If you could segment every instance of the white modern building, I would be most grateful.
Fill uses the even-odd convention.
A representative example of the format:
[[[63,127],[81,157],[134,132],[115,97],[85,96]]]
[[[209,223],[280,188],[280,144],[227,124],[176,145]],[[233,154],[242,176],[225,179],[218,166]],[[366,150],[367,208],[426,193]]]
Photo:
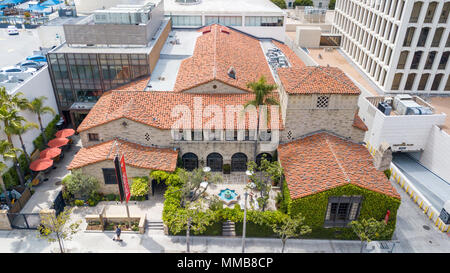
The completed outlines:
[[[4,86],[9,94],[13,95],[19,92],[23,93],[23,97],[31,101],[36,98],[42,96],[48,97],[44,102],[45,106],[52,107],[57,113],[58,110],[56,101],[53,90],[52,84],[48,70],[48,65],[42,68],[31,76],[25,79],[24,81],[13,86],[8,85],[8,86],[0,84],[0,86]],[[30,155],[35,149],[33,142],[42,132],[38,129],[27,131],[23,136],[22,136],[26,150]],[[37,116],[29,111],[25,110],[20,112],[20,115],[24,117],[27,121],[39,124]],[[44,128],[54,117],[50,114],[44,114],[42,117],[42,121]],[[21,144],[18,137],[13,136],[13,143],[16,148],[21,148]],[[2,125],[0,123],[0,139],[6,139],[6,135],[4,134]],[[5,161],[9,166],[13,166],[11,161]]]
[[[424,151],[428,144],[430,135],[434,127],[444,125],[446,118],[446,114],[437,112],[432,106],[417,96],[401,95],[394,97],[381,96],[377,97],[365,97],[358,102],[359,110],[359,115],[364,123],[368,128],[364,140],[371,152],[379,148],[382,143],[387,143],[393,152],[420,152]]]
[[[164,0],[165,15],[172,18],[173,28],[195,28],[216,23],[234,28],[260,38],[271,38],[284,41],[286,13],[269,0]]]
[[[450,90],[450,67],[448,60],[450,52],[449,19],[450,1],[442,0],[423,0],[419,1],[411,0],[336,0],[334,23],[331,32],[342,35],[342,49],[367,76],[386,93],[448,94]]]

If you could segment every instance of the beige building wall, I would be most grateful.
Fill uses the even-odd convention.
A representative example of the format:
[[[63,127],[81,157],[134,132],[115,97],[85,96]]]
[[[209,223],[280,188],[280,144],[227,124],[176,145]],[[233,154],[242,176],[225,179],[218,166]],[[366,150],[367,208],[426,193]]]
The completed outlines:
[[[345,137],[354,137],[359,136],[356,132],[352,132],[354,117],[357,106],[358,95],[325,95],[329,97],[329,103],[327,108],[317,108],[317,100],[320,95],[316,94],[310,95],[289,95],[288,104],[286,111],[286,121],[285,130],[281,132],[281,141],[286,142],[312,132],[320,130],[327,130]]]
[[[92,164],[79,168],[83,174],[87,174],[93,176],[98,179],[100,186],[99,192],[106,194],[113,193],[118,194],[118,184],[105,184],[102,168],[114,168],[114,164],[112,160],[107,160],[96,163]],[[126,167],[128,179],[131,187],[133,177],[140,177],[149,176],[151,170],[147,169],[137,168],[127,165]],[[151,182],[149,186],[151,187]]]
[[[158,40],[153,47],[149,55],[150,74],[151,73],[153,73],[154,68],[155,68],[160,56],[160,53],[170,32],[172,28],[172,20],[170,19],[168,23],[167,23]]]

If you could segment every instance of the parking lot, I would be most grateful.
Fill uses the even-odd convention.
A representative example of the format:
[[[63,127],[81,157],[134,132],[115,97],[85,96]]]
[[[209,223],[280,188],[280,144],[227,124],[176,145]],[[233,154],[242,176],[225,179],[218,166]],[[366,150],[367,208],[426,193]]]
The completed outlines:
[[[22,61],[28,56],[33,55],[33,51],[39,50],[39,40],[38,35],[36,29],[19,29],[19,35],[8,35],[6,28],[0,28],[0,67],[13,66]]]

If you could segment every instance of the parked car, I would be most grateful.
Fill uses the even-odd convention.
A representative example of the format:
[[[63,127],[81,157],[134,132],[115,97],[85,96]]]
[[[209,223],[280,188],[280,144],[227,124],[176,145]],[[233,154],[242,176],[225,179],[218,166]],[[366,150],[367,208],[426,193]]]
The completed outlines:
[[[28,60],[29,60],[37,62],[47,62],[46,57],[41,55],[31,55],[33,56],[29,56],[25,59]]]
[[[18,67],[25,68],[36,68],[34,69],[38,70],[44,66],[46,64],[34,61],[27,60],[17,64]]]
[[[0,73],[21,73],[34,72],[37,70],[34,68],[23,68],[15,66],[10,66],[12,67],[5,67],[1,69],[0,68]]]
[[[8,35],[18,35],[19,33],[18,29],[14,26],[8,26],[7,31]]]

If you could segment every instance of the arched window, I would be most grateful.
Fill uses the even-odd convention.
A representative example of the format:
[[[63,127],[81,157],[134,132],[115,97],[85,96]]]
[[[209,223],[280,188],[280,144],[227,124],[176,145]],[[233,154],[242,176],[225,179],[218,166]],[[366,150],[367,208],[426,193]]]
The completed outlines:
[[[411,16],[409,22],[412,23],[417,23],[423,3],[421,2],[415,2],[412,11]]]
[[[241,172],[247,170],[247,157],[245,154],[241,153],[236,153],[232,156],[231,163],[231,171]]]
[[[409,53],[409,51],[402,51],[400,55],[397,67],[397,69],[403,69],[405,68],[405,64],[407,60]]]
[[[223,161],[223,156],[218,153],[212,153],[207,156],[207,166],[211,168],[211,171],[222,171]]]
[[[429,27],[425,27],[424,29],[423,27],[420,33],[417,45],[419,47],[424,47],[427,40],[430,29]]]
[[[443,74],[439,73],[441,74],[436,74],[433,81],[432,85],[431,90],[435,91],[439,89],[439,87],[441,80],[443,76]]]
[[[424,18],[424,23],[432,23],[436,8],[438,3],[436,2],[431,2],[430,4],[429,2],[428,8],[426,12],[425,19]]]
[[[434,34],[434,35],[431,46],[434,47],[439,47],[440,42],[442,37],[443,31],[444,33],[444,28],[442,27],[438,28],[437,28]]]
[[[198,158],[196,154],[192,153],[187,153],[183,155],[182,158],[183,165],[186,170],[191,171],[197,168],[198,168]]]
[[[411,90],[414,83],[415,77],[416,77],[416,73],[410,73],[407,78],[406,85],[405,83],[405,88],[403,89],[407,90]]]
[[[268,153],[260,153],[262,154],[258,154],[256,158],[256,162],[257,166],[260,166],[262,159],[264,158],[269,161],[271,162],[272,160],[272,156]]]
[[[417,28],[413,27],[409,27],[406,32],[405,38],[404,41],[403,46],[407,46],[407,47],[411,46],[411,43],[414,36],[415,30]]]

